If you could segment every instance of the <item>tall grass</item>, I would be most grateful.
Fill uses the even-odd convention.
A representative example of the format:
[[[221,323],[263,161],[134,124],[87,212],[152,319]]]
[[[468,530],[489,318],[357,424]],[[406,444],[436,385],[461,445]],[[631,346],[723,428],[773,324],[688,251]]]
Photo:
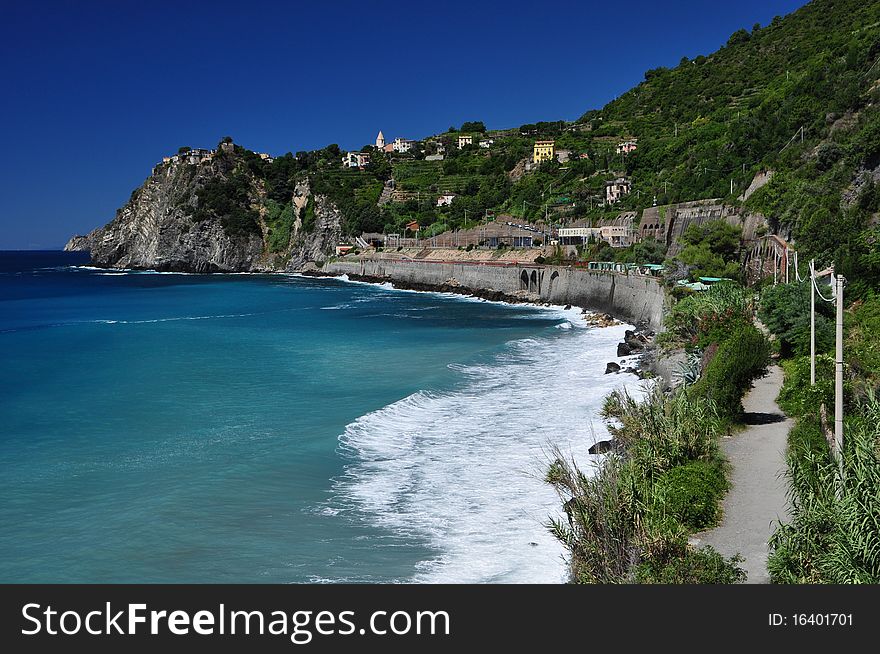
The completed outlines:
[[[722,282],[714,285],[705,291],[686,297],[674,305],[667,316],[666,323],[668,330],[664,335],[664,344],[674,346],[692,346],[705,347],[712,343],[719,343],[726,339],[738,325],[751,324],[754,311],[754,295],[752,291],[733,282]]]
[[[791,521],[779,526],[771,540],[772,554],[767,566],[775,583],[880,583],[880,399],[870,391],[854,417],[847,421],[845,433],[842,476],[837,462],[820,442],[821,436],[815,423],[802,422],[792,433],[789,446],[787,475],[791,510]]]
[[[717,441],[724,429],[724,424],[719,415],[715,403],[709,400],[699,401],[690,393],[682,391],[667,395],[656,385],[642,401],[633,397],[628,392],[619,390],[612,392],[606,399],[601,412],[602,417],[611,421],[608,426],[617,443],[651,474],[656,475],[693,460],[709,460],[717,455],[718,449]]]

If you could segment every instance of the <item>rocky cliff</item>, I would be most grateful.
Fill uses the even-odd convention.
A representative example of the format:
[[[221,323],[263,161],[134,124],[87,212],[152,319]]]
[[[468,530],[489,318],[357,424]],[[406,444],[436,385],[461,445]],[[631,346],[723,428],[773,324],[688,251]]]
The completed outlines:
[[[311,261],[320,261],[333,252],[341,237],[342,215],[327,197],[312,195],[307,177],[279,180],[258,156],[237,146],[194,155],[181,154],[156,166],[151,175],[107,225],[84,236],[75,236],[65,245],[65,250],[89,250],[94,266],[189,272],[220,272],[298,270]]]

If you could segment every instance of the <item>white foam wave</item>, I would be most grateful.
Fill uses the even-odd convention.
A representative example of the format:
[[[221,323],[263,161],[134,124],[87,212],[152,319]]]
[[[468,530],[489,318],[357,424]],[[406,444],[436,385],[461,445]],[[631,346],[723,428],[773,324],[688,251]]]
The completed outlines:
[[[405,538],[417,538],[439,553],[420,564],[412,580],[422,582],[562,582],[566,577],[564,550],[545,529],[549,517],[560,513],[560,500],[542,478],[554,444],[586,466],[597,459],[586,450],[608,434],[597,415],[604,396],[615,387],[638,388],[640,382],[634,375],[604,375],[604,370],[627,326],[622,325],[603,329],[579,329],[556,333],[550,337],[517,341],[488,365],[450,366],[463,377],[456,391],[441,393],[422,391],[351,422],[340,439],[343,452],[353,460],[344,476],[335,482],[335,503]]]

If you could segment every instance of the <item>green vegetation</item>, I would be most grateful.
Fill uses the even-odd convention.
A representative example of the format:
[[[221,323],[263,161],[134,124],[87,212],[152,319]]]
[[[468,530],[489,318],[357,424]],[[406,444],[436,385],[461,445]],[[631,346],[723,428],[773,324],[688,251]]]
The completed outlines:
[[[735,420],[742,414],[741,399],[754,381],[765,373],[769,355],[769,347],[766,340],[756,327],[750,324],[740,326],[729,333],[720,344],[703,371],[703,375],[691,388],[690,392],[707,398],[714,401],[720,415],[726,419]]]
[[[751,325],[753,313],[753,292],[737,284],[730,282],[723,282],[714,285],[705,291],[687,296],[672,307],[666,319],[667,332],[663,334],[662,343],[671,347],[690,347],[705,348],[714,343],[719,343],[739,328]]]
[[[763,290],[758,312],[758,316],[768,329],[777,336],[780,348],[780,354],[784,357],[809,353],[810,323],[810,283],[806,282],[769,286]],[[834,336],[833,307],[816,297],[816,333],[817,347],[820,352],[832,347]],[[830,287],[825,287],[823,293],[826,297],[830,295]]]
[[[210,218],[219,218],[225,232],[231,236],[246,236],[252,234],[260,234],[259,213],[252,206],[250,180],[243,174],[237,171],[227,179],[217,178],[210,179],[197,193],[198,206],[193,215],[194,221],[201,221]]]
[[[880,519],[880,461],[877,454],[880,441],[880,401],[871,393],[846,422],[842,473],[821,436],[819,425],[814,421],[800,421],[789,437],[788,474],[792,519],[778,528],[771,542],[773,552],[767,565],[775,583],[880,583],[880,540],[877,536]]]
[[[657,390],[642,401],[617,391],[607,398],[603,414],[624,453],[608,457],[594,475],[586,475],[574,463],[558,457],[546,475],[565,503],[567,521],[553,520],[550,529],[570,552],[573,580],[578,583],[730,583],[743,580],[744,574],[737,566],[739,559],[726,560],[709,547],[697,551],[686,542],[689,532],[714,525],[719,517],[718,504],[726,487],[718,446],[723,427],[712,402],[680,391],[667,395]]]
[[[282,205],[272,200],[268,200],[267,205],[267,214],[265,219],[268,227],[268,242],[267,247],[268,251],[278,253],[286,251],[289,245],[292,232],[296,216],[293,204]]]
[[[779,397],[780,406],[797,421],[789,436],[787,480],[789,488],[790,519],[778,527],[771,541],[772,553],[767,566],[775,583],[880,583],[880,415],[880,402],[875,394],[880,378],[880,361],[876,337],[880,323],[880,299],[872,293],[857,301],[846,314],[844,398],[845,419],[842,475],[837,457],[829,445],[829,415],[833,413],[833,338],[817,338],[816,385],[810,385],[810,357],[798,354],[808,348],[808,329],[798,317],[799,310],[808,321],[808,309],[803,300],[803,285],[789,284],[766,290],[762,296],[762,313],[769,317],[767,323],[783,343],[785,383]]]
[[[677,258],[689,267],[689,273],[694,279],[702,276],[741,279],[741,268],[738,258],[741,236],[741,230],[721,220],[714,220],[699,226],[691,225],[686,229],[681,239],[684,246]]]
[[[697,531],[716,525],[719,517],[719,500],[728,487],[723,471],[717,461],[709,462],[699,460],[672,469],[665,473],[658,479],[655,489],[658,501],[662,503],[666,512],[680,523],[692,530]]]

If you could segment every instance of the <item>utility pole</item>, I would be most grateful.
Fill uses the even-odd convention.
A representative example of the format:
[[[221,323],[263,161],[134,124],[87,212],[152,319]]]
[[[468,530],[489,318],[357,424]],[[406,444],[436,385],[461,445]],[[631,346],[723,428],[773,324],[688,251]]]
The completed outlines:
[[[815,360],[816,353],[815,332],[815,282],[814,260],[810,260],[810,339],[810,385],[815,386],[816,369]]]
[[[829,267],[822,271],[817,273],[815,270],[815,261],[811,259],[810,266],[811,300],[810,304],[811,310],[810,333],[810,380],[811,386],[815,385],[816,373],[816,354],[815,331],[815,297],[817,290],[818,278],[823,277],[830,274],[834,279],[834,266]]]
[[[835,446],[840,473],[840,483],[842,490],[843,478],[843,367],[843,295],[846,279],[841,275],[835,275],[836,323],[836,345],[835,368]]]

